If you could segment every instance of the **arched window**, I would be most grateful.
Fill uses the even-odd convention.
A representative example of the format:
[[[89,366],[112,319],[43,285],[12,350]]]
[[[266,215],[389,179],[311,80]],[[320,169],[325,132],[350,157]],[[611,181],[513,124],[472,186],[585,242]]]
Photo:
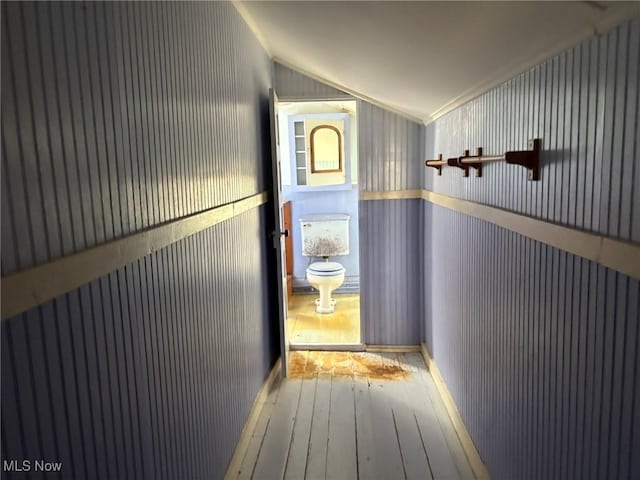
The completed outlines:
[[[319,125],[312,129],[310,136],[310,164],[312,173],[331,173],[342,172],[343,168],[342,147],[342,139],[340,131],[336,127],[329,125]]]

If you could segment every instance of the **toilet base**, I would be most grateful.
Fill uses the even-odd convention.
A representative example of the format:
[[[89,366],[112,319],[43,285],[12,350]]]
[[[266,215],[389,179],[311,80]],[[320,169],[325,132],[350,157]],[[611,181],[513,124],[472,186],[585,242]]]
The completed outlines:
[[[342,285],[345,277],[344,272],[344,268],[338,265],[339,267],[338,273],[329,275],[325,274],[315,274],[311,269],[307,269],[307,279],[312,287],[319,291],[319,297],[315,301],[316,307],[315,312],[321,314],[329,314],[334,312],[334,308],[336,304],[336,300],[331,297],[333,291]]]
[[[328,302],[322,303],[321,298],[315,299],[316,309],[316,313],[326,314],[327,313],[333,313],[335,310],[336,299],[330,298],[329,297]]]

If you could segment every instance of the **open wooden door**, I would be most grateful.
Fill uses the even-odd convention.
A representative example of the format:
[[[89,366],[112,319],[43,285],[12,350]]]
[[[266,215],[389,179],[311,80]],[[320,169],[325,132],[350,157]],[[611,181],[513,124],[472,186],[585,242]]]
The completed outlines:
[[[273,243],[276,257],[278,304],[281,351],[282,373],[283,377],[287,375],[287,365],[289,345],[287,337],[287,290],[285,262],[284,254],[285,250],[284,245],[284,239],[288,232],[284,229],[282,209],[280,196],[281,188],[281,170],[278,143],[279,143],[277,121],[277,97],[273,88],[269,89],[270,103],[270,125],[272,158],[273,200],[276,231],[273,232]]]

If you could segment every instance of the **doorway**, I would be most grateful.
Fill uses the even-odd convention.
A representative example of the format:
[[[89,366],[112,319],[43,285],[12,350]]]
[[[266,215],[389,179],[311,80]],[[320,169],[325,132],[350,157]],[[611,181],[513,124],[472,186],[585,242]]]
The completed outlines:
[[[358,191],[357,167],[357,114],[355,101],[306,101],[301,102],[280,102],[277,109],[281,186],[280,195],[284,225],[289,234],[285,241],[285,251],[283,269],[286,273],[287,293],[286,343],[291,350],[363,350],[361,331],[359,273]],[[309,216],[334,214],[348,216],[348,249],[335,256],[314,255],[304,248],[302,227]],[[335,301],[334,311],[318,313],[319,289],[310,283],[306,270],[319,262],[336,263],[344,267],[344,280],[330,295]],[[310,134],[320,132],[325,128],[330,134],[325,136],[340,148],[329,168],[319,168],[322,162],[330,162],[329,145],[320,143]]]

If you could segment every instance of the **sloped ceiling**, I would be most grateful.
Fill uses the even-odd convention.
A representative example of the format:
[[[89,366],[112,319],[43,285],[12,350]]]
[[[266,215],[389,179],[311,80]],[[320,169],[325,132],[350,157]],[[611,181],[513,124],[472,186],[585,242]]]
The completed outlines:
[[[318,1],[250,2],[236,2],[237,8],[275,60],[325,82],[426,123],[551,56],[640,12],[639,2],[332,2]]]

